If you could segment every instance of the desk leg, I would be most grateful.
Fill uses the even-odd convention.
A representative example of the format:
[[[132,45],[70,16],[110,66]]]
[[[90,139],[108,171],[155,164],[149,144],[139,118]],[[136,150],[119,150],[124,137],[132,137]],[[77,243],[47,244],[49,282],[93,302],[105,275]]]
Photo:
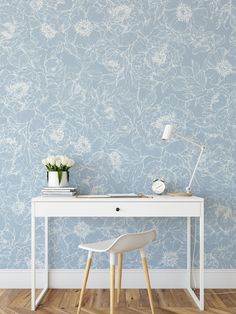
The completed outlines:
[[[200,226],[200,310],[204,310],[204,205],[202,202],[201,207]]]
[[[45,286],[48,290],[49,283],[49,279],[48,266],[48,217],[45,217]]]
[[[36,258],[35,260],[36,253],[35,255],[36,247],[36,241],[35,232],[36,226],[35,222],[36,222],[35,212],[32,204],[31,228],[31,310],[34,311],[44,296],[48,289],[48,217],[45,217],[45,270],[44,268],[45,285],[43,289],[36,299],[35,291],[36,287]]]
[[[191,220],[192,219],[188,218],[187,225],[187,288],[194,301],[201,311],[205,310],[204,309],[204,206],[202,203],[201,207],[201,211],[199,227],[200,228],[199,233],[200,231],[200,265],[199,270],[200,278],[200,282],[199,286],[200,294],[199,299],[196,295],[194,291],[191,286],[191,224],[190,226]]]
[[[191,217],[187,217],[187,288],[190,289],[191,287]]]
[[[35,267],[35,215],[34,206],[32,203],[31,214],[31,310],[34,311],[35,309],[35,274],[36,276]]]

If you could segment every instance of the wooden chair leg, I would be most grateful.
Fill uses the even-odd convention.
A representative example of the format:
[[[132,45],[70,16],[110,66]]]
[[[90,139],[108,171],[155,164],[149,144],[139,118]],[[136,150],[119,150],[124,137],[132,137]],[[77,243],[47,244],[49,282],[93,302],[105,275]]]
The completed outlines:
[[[141,257],[142,261],[143,268],[145,276],[146,283],[147,287],[149,300],[152,314],[154,314],[154,308],[152,294],[150,280],[148,268],[146,257],[143,250],[140,250]]]
[[[81,309],[82,305],[83,298],[87,283],[88,278],[91,265],[92,259],[92,252],[89,252],[87,260],[85,272],[83,282],[81,291],[80,296],[79,303],[77,311],[77,314],[79,314]]]
[[[115,256],[114,254],[110,254],[110,314],[114,314],[115,296]]]
[[[122,276],[122,269],[123,259],[123,255],[124,254],[120,253],[118,255],[118,284],[117,297],[117,301],[118,305],[120,303],[121,293]]]

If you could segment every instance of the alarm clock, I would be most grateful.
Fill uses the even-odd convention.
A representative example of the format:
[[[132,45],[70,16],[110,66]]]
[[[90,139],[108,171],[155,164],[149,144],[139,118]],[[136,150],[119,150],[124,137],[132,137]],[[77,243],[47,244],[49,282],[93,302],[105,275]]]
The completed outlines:
[[[159,195],[163,193],[165,189],[165,182],[163,178],[161,178],[153,180],[152,189],[153,192]]]

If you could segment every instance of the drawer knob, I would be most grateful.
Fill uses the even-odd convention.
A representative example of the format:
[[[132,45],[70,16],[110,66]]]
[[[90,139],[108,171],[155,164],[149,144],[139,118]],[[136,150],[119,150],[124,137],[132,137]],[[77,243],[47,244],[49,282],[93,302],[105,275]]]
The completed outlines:
[[[116,208],[116,211],[119,212],[120,210],[120,208]]]

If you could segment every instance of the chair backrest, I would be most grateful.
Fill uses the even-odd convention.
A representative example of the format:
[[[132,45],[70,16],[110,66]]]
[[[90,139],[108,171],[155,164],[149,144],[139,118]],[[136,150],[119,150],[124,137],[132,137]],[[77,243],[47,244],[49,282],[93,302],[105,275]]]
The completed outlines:
[[[151,243],[152,241],[156,239],[157,233],[155,229],[153,229],[145,232],[135,233],[131,233],[123,235],[122,235],[116,239],[108,249],[107,251],[111,252],[112,253],[120,253],[144,248],[147,244]]]

